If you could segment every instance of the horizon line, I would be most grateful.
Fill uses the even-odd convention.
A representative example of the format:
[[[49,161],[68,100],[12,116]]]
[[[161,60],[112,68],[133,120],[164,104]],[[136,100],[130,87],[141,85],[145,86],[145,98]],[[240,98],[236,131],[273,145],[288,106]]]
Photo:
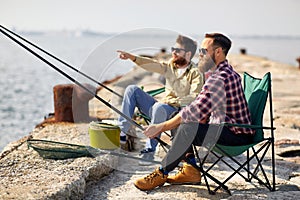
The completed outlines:
[[[67,29],[47,30],[24,30],[13,27],[14,28],[11,28],[12,31],[28,35],[39,35],[53,33],[70,33],[71,35],[78,36],[84,35],[85,36],[99,36],[103,35],[110,36],[117,35],[121,33],[126,33],[130,34],[130,32],[113,32],[99,31],[88,29],[89,28],[83,29]],[[247,39],[247,38],[251,39],[255,38],[260,39],[258,38],[271,39],[300,39],[300,35],[280,34],[238,34],[234,33],[236,34],[226,34],[231,37],[236,38],[240,38]],[[145,35],[150,34],[146,32],[144,33],[140,33],[140,35]],[[191,36],[195,36],[198,37],[197,34],[192,33]],[[131,34],[134,35],[138,35],[136,34]]]

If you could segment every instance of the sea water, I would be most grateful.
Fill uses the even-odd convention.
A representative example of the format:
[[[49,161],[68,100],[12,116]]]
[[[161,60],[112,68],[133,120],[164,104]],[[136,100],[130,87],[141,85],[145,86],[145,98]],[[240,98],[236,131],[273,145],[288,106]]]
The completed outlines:
[[[0,147],[0,151],[10,142],[29,134],[37,124],[41,122],[47,114],[54,112],[53,93],[53,87],[58,84],[67,84],[72,82],[29,53],[3,35],[0,35]],[[133,36],[123,35],[95,34],[77,34],[65,32],[57,33],[29,34],[21,35],[45,50],[61,59],[69,64],[73,67],[87,74],[100,82],[128,72],[132,68],[133,64],[128,61],[120,61],[116,50],[129,50],[135,53],[152,55],[158,52],[163,47],[170,49],[176,39],[175,35],[160,35],[156,34],[142,35],[137,34]],[[300,55],[300,38],[276,37],[272,38],[260,37],[233,37],[233,45],[231,53],[239,53],[240,48],[246,48],[248,54],[262,56],[277,61],[297,66],[295,59]],[[33,48],[32,48],[52,63],[57,67],[63,70],[78,81],[92,83],[58,62]]]

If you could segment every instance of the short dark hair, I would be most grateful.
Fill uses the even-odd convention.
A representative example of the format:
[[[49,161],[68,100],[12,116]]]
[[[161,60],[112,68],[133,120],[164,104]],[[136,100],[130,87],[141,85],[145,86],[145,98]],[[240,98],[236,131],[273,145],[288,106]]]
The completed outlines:
[[[205,38],[212,38],[213,40],[213,46],[217,46],[222,47],[224,54],[227,55],[231,47],[231,43],[232,43],[230,39],[224,35],[220,33],[207,33],[206,35],[205,33]]]
[[[197,42],[185,36],[179,35],[176,40],[176,44],[177,43],[183,46],[186,51],[191,51],[191,59],[192,59],[196,51],[197,47]]]

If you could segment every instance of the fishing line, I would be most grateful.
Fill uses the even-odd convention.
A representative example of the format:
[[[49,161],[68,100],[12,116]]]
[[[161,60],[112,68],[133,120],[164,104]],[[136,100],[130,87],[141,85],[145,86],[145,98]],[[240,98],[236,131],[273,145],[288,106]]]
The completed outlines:
[[[127,120],[133,125],[143,131],[145,130],[142,126],[138,124],[133,120],[120,111],[109,103],[100,97],[92,91],[85,87],[84,85],[77,81],[69,75],[51,63],[31,49],[16,39],[6,32],[1,29],[0,30],[0,32],[13,41],[25,49],[38,58],[58,72],[80,87],[93,96],[104,104],[111,109],[123,117]],[[170,145],[160,139],[161,138],[156,137],[155,138],[159,143],[168,148],[170,148]],[[4,27],[0,25],[1,28]]]
[[[19,35],[0,25],[0,27],[4,29],[6,31],[12,34],[22,40],[34,47],[51,57],[63,64],[65,65],[76,72],[77,72],[81,75],[94,82],[116,95],[120,97],[121,98],[123,98],[123,96],[117,93],[108,87],[101,83],[84,73],[74,67],[62,60],[50,53],[43,49],[26,39]]]

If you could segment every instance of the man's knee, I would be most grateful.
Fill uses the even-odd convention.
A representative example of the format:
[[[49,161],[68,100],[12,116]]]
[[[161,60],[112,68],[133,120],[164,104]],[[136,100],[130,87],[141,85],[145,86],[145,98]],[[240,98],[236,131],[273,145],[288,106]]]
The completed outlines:
[[[159,102],[156,102],[153,106],[153,108],[154,110],[163,111],[164,109],[163,105],[165,105]]]
[[[126,87],[125,92],[124,94],[127,95],[131,95],[135,93],[138,89],[140,89],[138,86],[134,85],[130,85]]]
[[[152,109],[153,117],[158,120],[156,120],[154,121],[160,122],[164,121],[168,119],[168,113],[165,108],[164,105],[164,104],[157,102],[152,106]]]

